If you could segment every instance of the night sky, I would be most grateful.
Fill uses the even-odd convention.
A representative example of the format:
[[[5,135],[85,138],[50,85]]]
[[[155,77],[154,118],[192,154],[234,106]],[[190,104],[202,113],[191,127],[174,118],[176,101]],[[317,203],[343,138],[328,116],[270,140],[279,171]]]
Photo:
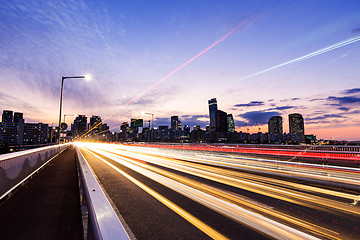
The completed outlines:
[[[316,134],[318,139],[360,140],[360,37],[360,1],[356,0],[246,1],[207,0],[185,1],[122,1],[118,0],[90,1],[73,0],[57,1],[18,1],[4,0],[0,6],[0,110],[11,110],[24,113],[25,122],[41,122],[57,125],[58,120],[61,77],[91,74],[93,80],[65,79],[63,114],[100,115],[113,128],[132,118],[151,118],[143,112],[155,113],[156,125],[170,125],[170,116],[178,115],[183,124],[206,126],[209,122],[207,100],[215,97],[218,101],[218,108],[234,115],[238,131],[246,131],[245,123],[251,127],[252,132],[257,131],[256,122],[263,132],[267,131],[267,121],[271,116],[282,115],[284,122],[284,131],[288,132],[288,113],[301,113],[305,118],[305,134]],[[67,116],[68,125],[74,117]],[[241,24],[235,31],[230,32]]]

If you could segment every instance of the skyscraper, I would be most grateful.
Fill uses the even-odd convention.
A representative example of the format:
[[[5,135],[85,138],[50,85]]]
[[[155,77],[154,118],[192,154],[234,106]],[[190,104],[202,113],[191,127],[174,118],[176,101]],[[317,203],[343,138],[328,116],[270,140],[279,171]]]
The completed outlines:
[[[283,134],[283,133],[282,116],[274,116],[270,118],[268,122],[268,130],[269,134]]]
[[[227,113],[221,110],[217,110],[216,115],[216,130],[217,132],[221,132],[226,133],[228,130],[227,117]]]
[[[185,125],[184,128],[184,135],[188,137],[190,134],[190,126],[189,125]]]
[[[120,133],[121,139],[125,141],[129,137],[128,135],[130,134],[130,130],[128,122],[123,122],[120,127]]]
[[[22,121],[23,121],[23,113],[17,112],[15,112],[14,115],[13,121],[14,123],[18,123]]]
[[[211,98],[213,99],[208,100],[209,109],[210,125],[210,132],[212,132],[216,131],[216,122],[217,108],[217,102],[216,98]]]
[[[94,128],[91,132],[94,134],[95,134],[99,133],[102,126],[101,126],[102,124],[99,124],[101,121],[101,118],[98,116],[92,115],[91,119],[90,117],[90,122],[89,129],[91,129],[98,124],[98,126]]]
[[[291,135],[304,135],[304,120],[301,114],[297,113],[292,113],[294,114],[289,114],[289,131]]]
[[[72,134],[73,138],[78,137],[85,133],[87,129],[87,117],[84,115],[78,115],[75,119],[71,127]]]
[[[2,122],[13,122],[13,111],[7,110],[3,110],[2,118]]]
[[[178,119],[178,116],[171,116],[171,130],[180,130],[181,128],[181,123]]]
[[[232,133],[236,132],[235,131],[235,123],[233,117],[233,115],[232,114],[228,114],[227,117],[227,132]]]

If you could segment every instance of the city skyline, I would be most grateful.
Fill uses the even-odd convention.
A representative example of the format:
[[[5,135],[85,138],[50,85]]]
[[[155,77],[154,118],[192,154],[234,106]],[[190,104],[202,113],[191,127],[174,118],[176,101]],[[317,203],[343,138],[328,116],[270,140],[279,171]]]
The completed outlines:
[[[360,35],[360,1],[311,1],[299,3],[283,1],[274,2],[264,1],[215,1],[210,3],[203,1],[181,1],[176,3],[107,1],[101,3],[90,1],[65,1],[61,5],[42,1],[20,2],[8,1],[0,6],[0,31],[3,37],[0,41],[0,81],[3,87],[0,91],[0,109],[10,109],[22,113],[31,122],[41,122],[57,125],[61,77],[90,73],[94,79],[89,82],[71,79],[65,80],[63,113],[91,115],[99,115],[112,128],[132,118],[151,119],[142,112],[155,113],[155,125],[170,125],[170,116],[176,115],[183,124],[205,126],[210,124],[207,99],[218,98],[220,109],[233,114],[237,131],[246,132],[245,122],[252,132],[256,132],[259,124],[265,130],[271,116],[282,116],[284,122],[288,122],[288,114],[298,112],[303,115],[307,134],[315,134],[318,138],[342,140],[359,140],[360,114],[360,87],[358,78],[360,71],[357,66],[360,59],[360,42],[355,42],[310,58],[265,72],[268,69]],[[221,38],[221,42],[129,104],[124,105],[208,47]],[[223,39],[232,29],[252,17],[250,20]],[[284,123],[284,132],[289,132],[288,126]],[[68,123],[75,120],[68,116]]]

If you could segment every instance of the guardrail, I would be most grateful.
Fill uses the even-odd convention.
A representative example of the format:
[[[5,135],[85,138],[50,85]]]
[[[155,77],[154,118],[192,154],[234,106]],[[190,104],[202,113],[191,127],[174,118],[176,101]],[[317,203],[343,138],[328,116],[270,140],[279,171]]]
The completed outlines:
[[[96,239],[112,240],[113,239],[129,240],[131,239],[128,234],[123,225],[120,221],[102,189],[98,182],[93,174],[91,169],[78,147],[76,147],[76,154],[78,161],[80,170],[80,174],[83,185],[89,216],[93,237]]]
[[[29,150],[25,150],[20,152],[9,153],[0,155],[0,200],[5,197],[21,184],[29,178],[41,168],[54,158],[58,154],[69,146],[69,144],[61,144],[63,145],[58,145],[38,148]]]

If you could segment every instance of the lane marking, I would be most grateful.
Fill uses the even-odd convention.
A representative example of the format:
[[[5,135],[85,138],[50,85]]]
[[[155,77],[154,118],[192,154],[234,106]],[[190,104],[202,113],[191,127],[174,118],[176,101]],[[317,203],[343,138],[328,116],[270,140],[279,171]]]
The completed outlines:
[[[214,239],[229,239],[223,235],[185,210],[180,207],[163,196],[150,188],[136,179],[115,166],[104,159],[98,155],[92,152],[85,148],[84,149],[96,157],[131,181],[148,193],[169,208],[175,212],[203,232],[210,237]]]

